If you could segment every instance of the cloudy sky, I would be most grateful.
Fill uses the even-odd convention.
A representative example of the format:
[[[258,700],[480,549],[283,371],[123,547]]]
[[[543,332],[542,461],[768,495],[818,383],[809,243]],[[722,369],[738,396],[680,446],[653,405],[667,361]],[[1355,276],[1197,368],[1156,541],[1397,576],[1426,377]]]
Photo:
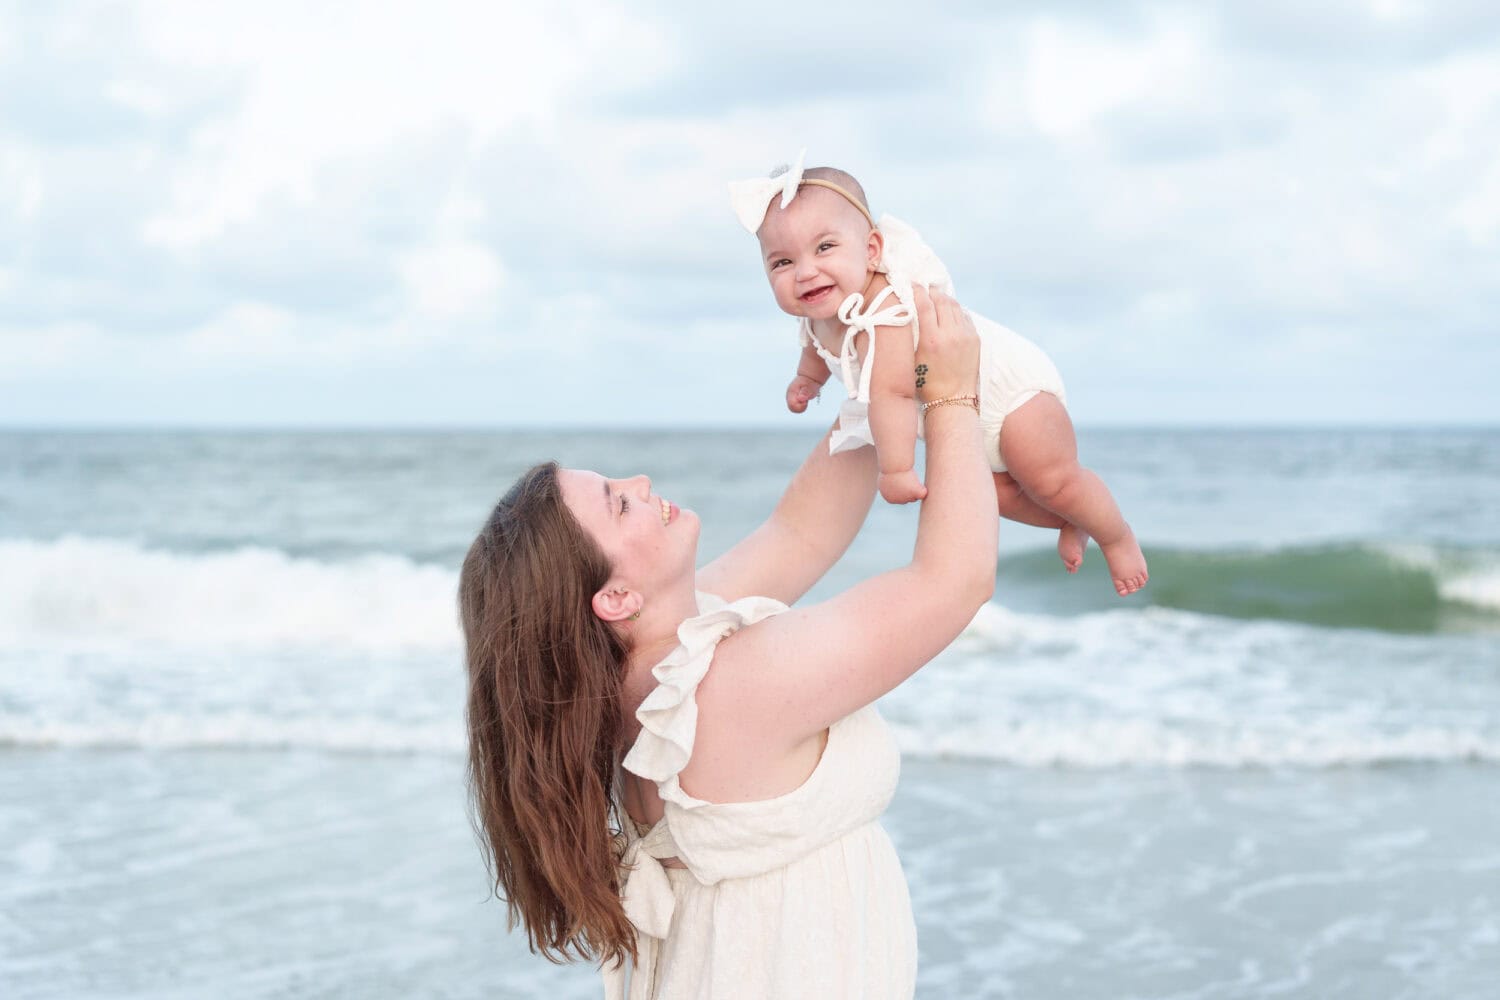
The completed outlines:
[[[1491,1],[953,4],[913,21],[910,5],[744,5],[734,14],[696,3],[400,4],[0,3],[0,425],[667,425],[792,423],[781,396],[797,360],[792,321],[775,310],[751,239],[728,212],[724,185],[796,156],[849,169],[863,180],[874,206],[915,224],[950,265],[963,303],[1039,341],[1060,365],[1080,425],[1500,423],[1500,13]]]

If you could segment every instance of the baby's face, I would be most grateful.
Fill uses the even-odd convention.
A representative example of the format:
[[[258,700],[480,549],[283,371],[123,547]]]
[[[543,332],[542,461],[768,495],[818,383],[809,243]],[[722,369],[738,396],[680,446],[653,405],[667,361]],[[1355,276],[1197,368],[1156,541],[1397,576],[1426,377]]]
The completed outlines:
[[[785,210],[774,200],[758,233],[765,268],[778,306],[787,313],[816,320],[834,318],[841,303],[850,294],[863,291],[879,259],[881,241],[862,214],[839,194],[820,187],[803,187]]]

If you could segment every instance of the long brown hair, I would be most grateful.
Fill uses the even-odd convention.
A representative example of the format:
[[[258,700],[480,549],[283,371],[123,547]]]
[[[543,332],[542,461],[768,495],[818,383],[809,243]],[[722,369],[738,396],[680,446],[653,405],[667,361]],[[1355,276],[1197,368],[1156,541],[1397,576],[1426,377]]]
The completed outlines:
[[[531,950],[559,963],[575,957],[615,962],[635,953],[635,935],[619,901],[615,833],[621,826],[612,786],[623,733],[620,700],[628,648],[618,633],[592,613],[591,598],[611,577],[609,561],[563,503],[555,462],[526,471],[498,503],[465,557],[458,591],[468,673],[469,782],[473,817],[496,893],[507,900],[511,925],[524,924]]]

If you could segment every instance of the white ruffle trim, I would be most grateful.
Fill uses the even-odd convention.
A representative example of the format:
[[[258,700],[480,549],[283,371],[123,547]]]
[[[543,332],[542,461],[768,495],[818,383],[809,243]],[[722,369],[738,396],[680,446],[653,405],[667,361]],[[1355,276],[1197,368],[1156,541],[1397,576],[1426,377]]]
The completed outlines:
[[[656,783],[661,800],[687,809],[707,804],[683,792],[678,776],[692,756],[697,720],[696,689],[709,669],[717,643],[739,629],[787,609],[785,604],[769,597],[749,596],[728,604],[713,595],[699,593],[699,606],[712,609],[684,621],[677,629],[678,647],[651,670],[658,684],[637,708],[636,717],[641,725],[640,734],[623,761],[624,769]]]
[[[884,246],[880,268],[896,291],[898,299],[910,308],[913,304],[912,285],[934,286],[948,295],[953,295],[953,283],[946,266],[912,226],[888,214],[884,214],[877,225],[884,238]]]

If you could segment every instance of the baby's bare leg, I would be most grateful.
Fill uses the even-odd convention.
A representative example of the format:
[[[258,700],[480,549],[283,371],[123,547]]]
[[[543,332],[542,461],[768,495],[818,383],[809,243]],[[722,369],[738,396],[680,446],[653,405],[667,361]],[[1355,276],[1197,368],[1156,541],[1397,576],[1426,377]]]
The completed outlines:
[[[1111,494],[1096,474],[1078,464],[1075,433],[1065,408],[1056,397],[1043,391],[1005,417],[1000,436],[1001,454],[1010,473],[1028,496],[1041,506],[1067,520],[1098,543],[1108,563],[1117,592],[1123,597],[1140,589],[1148,579],[1146,563],[1129,525],[1125,522]]]
[[[1041,506],[1028,495],[1008,472],[993,473],[998,512],[1001,517],[1020,523],[1045,528],[1060,528],[1067,523],[1063,517]]]
[[[1008,472],[993,473],[998,512],[1001,517],[1020,523],[1041,527],[1060,529],[1058,544],[1059,555],[1069,573],[1076,573],[1081,565],[1089,536],[1058,515],[1041,506],[1031,499]]]

